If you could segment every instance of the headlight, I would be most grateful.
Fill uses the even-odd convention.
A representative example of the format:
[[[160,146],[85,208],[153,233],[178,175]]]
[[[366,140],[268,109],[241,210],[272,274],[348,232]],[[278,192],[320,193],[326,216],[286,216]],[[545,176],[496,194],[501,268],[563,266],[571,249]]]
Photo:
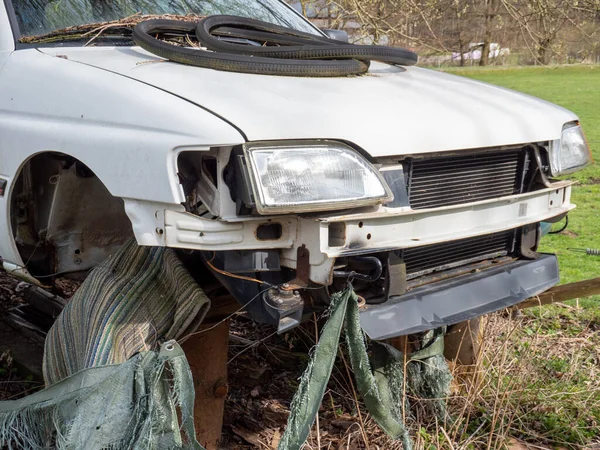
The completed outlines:
[[[591,159],[591,154],[581,127],[577,122],[573,122],[564,125],[560,141],[555,141],[551,143],[550,150],[550,160],[551,176],[557,176],[574,172],[581,169],[588,164]]]
[[[341,143],[331,141],[299,142],[280,143],[252,143],[244,145],[244,152],[249,168],[252,188],[258,212],[262,214],[317,211],[339,209],[382,203],[393,200],[392,193],[380,174],[366,159],[349,147]]]

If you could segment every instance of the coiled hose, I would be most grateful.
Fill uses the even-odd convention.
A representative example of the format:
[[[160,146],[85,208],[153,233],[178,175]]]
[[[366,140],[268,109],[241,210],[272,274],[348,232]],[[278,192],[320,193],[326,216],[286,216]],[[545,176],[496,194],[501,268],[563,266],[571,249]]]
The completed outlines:
[[[158,19],[141,22],[134,28],[133,37],[136,44],[153,54],[178,63],[225,71],[270,75],[310,77],[333,77],[362,74],[367,72],[371,60],[407,66],[416,64],[418,58],[415,53],[404,49],[381,46],[350,44],[253,19],[223,15],[205,17],[198,23],[173,20]],[[153,37],[165,33],[186,35],[195,34],[198,41],[208,50],[177,46]],[[258,41],[263,46],[243,45],[225,41],[219,37],[225,37]]]

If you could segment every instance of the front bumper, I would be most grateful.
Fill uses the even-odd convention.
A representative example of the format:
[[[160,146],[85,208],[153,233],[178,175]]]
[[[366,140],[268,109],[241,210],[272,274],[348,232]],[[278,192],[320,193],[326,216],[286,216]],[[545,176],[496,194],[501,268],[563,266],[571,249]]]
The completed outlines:
[[[376,211],[343,215],[333,213],[329,216],[309,217],[290,215],[267,217],[239,217],[236,221],[210,220],[187,213],[165,210],[165,239],[167,246],[190,249],[212,251],[280,249],[281,266],[297,269],[298,248],[304,246],[309,250],[310,256],[308,272],[310,280],[316,283],[326,285],[330,284],[335,258],[441,243],[513,229],[529,224],[546,220],[567,213],[576,206],[570,203],[571,181],[559,181],[546,188],[522,194],[440,208],[416,210],[408,208],[389,208],[381,207]],[[271,238],[260,238],[259,227],[278,223],[280,227],[280,234]]]
[[[495,311],[512,306],[533,296],[538,295],[559,282],[559,270],[556,255],[544,254],[535,260],[520,260],[498,267],[417,288],[405,294],[390,298],[386,303],[379,305],[366,305],[360,312],[361,326],[371,339],[380,340],[423,331],[468,320]]]

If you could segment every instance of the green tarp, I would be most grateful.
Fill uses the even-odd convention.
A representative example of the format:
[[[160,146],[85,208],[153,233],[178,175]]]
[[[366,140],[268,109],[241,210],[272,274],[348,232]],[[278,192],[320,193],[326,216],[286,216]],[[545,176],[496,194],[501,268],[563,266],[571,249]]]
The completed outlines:
[[[360,325],[357,297],[350,284],[346,289],[333,295],[327,321],[323,328],[292,402],[288,424],[279,445],[279,450],[299,450],[306,440],[317,415],[336,358],[341,332],[345,329],[347,347],[358,390],[370,414],[382,429],[393,439],[401,441],[405,450],[411,450],[413,445],[404,422],[402,411],[409,412],[409,405],[405,395],[406,391],[428,400],[433,406],[432,410],[442,422],[446,422],[445,400],[449,393],[450,373],[443,355],[443,332],[428,332],[421,338],[421,351],[408,355],[406,364],[403,354],[391,346],[380,343],[373,343],[373,355],[370,359],[366,341]],[[404,387],[405,366],[409,385]]]
[[[195,438],[193,419],[194,390],[188,363],[176,341],[198,327],[210,305],[208,298],[187,271],[172,249],[161,247],[141,247],[131,240],[91,272],[54,323],[46,338],[43,368],[47,389],[17,401],[0,403],[0,447],[40,450],[53,448],[75,450],[201,448]]]
[[[190,370],[183,351],[174,340],[163,344],[157,352],[151,351],[139,353],[122,364],[85,369],[41,391],[15,401],[0,402],[0,448],[6,446],[10,449],[44,450],[55,448],[61,450],[107,450],[188,449],[203,449],[196,440],[193,422],[194,389]]]

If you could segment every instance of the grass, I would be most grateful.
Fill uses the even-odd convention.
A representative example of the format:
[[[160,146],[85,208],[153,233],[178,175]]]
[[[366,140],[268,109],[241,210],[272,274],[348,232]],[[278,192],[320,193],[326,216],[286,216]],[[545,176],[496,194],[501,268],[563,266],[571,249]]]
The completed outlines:
[[[568,302],[564,305],[555,305],[531,309],[516,321],[493,315],[489,320],[481,365],[482,385],[467,395],[470,412],[468,430],[481,426],[474,439],[482,438],[482,430],[494,438],[475,448],[501,448],[510,437],[540,444],[545,448],[589,448],[600,440],[600,373],[598,369],[600,358],[600,296]],[[452,73],[517,90],[556,103],[573,111],[579,116],[595,160],[600,162],[600,66],[564,66],[547,68],[473,68],[447,70]],[[569,248],[600,248],[600,165],[594,163],[582,171],[568,177],[580,183],[573,188],[572,199],[578,208],[570,213],[568,231],[544,237],[540,250],[558,254],[561,271],[561,283],[567,283],[600,276],[600,257],[572,252]],[[461,396],[450,401],[460,403]]]

